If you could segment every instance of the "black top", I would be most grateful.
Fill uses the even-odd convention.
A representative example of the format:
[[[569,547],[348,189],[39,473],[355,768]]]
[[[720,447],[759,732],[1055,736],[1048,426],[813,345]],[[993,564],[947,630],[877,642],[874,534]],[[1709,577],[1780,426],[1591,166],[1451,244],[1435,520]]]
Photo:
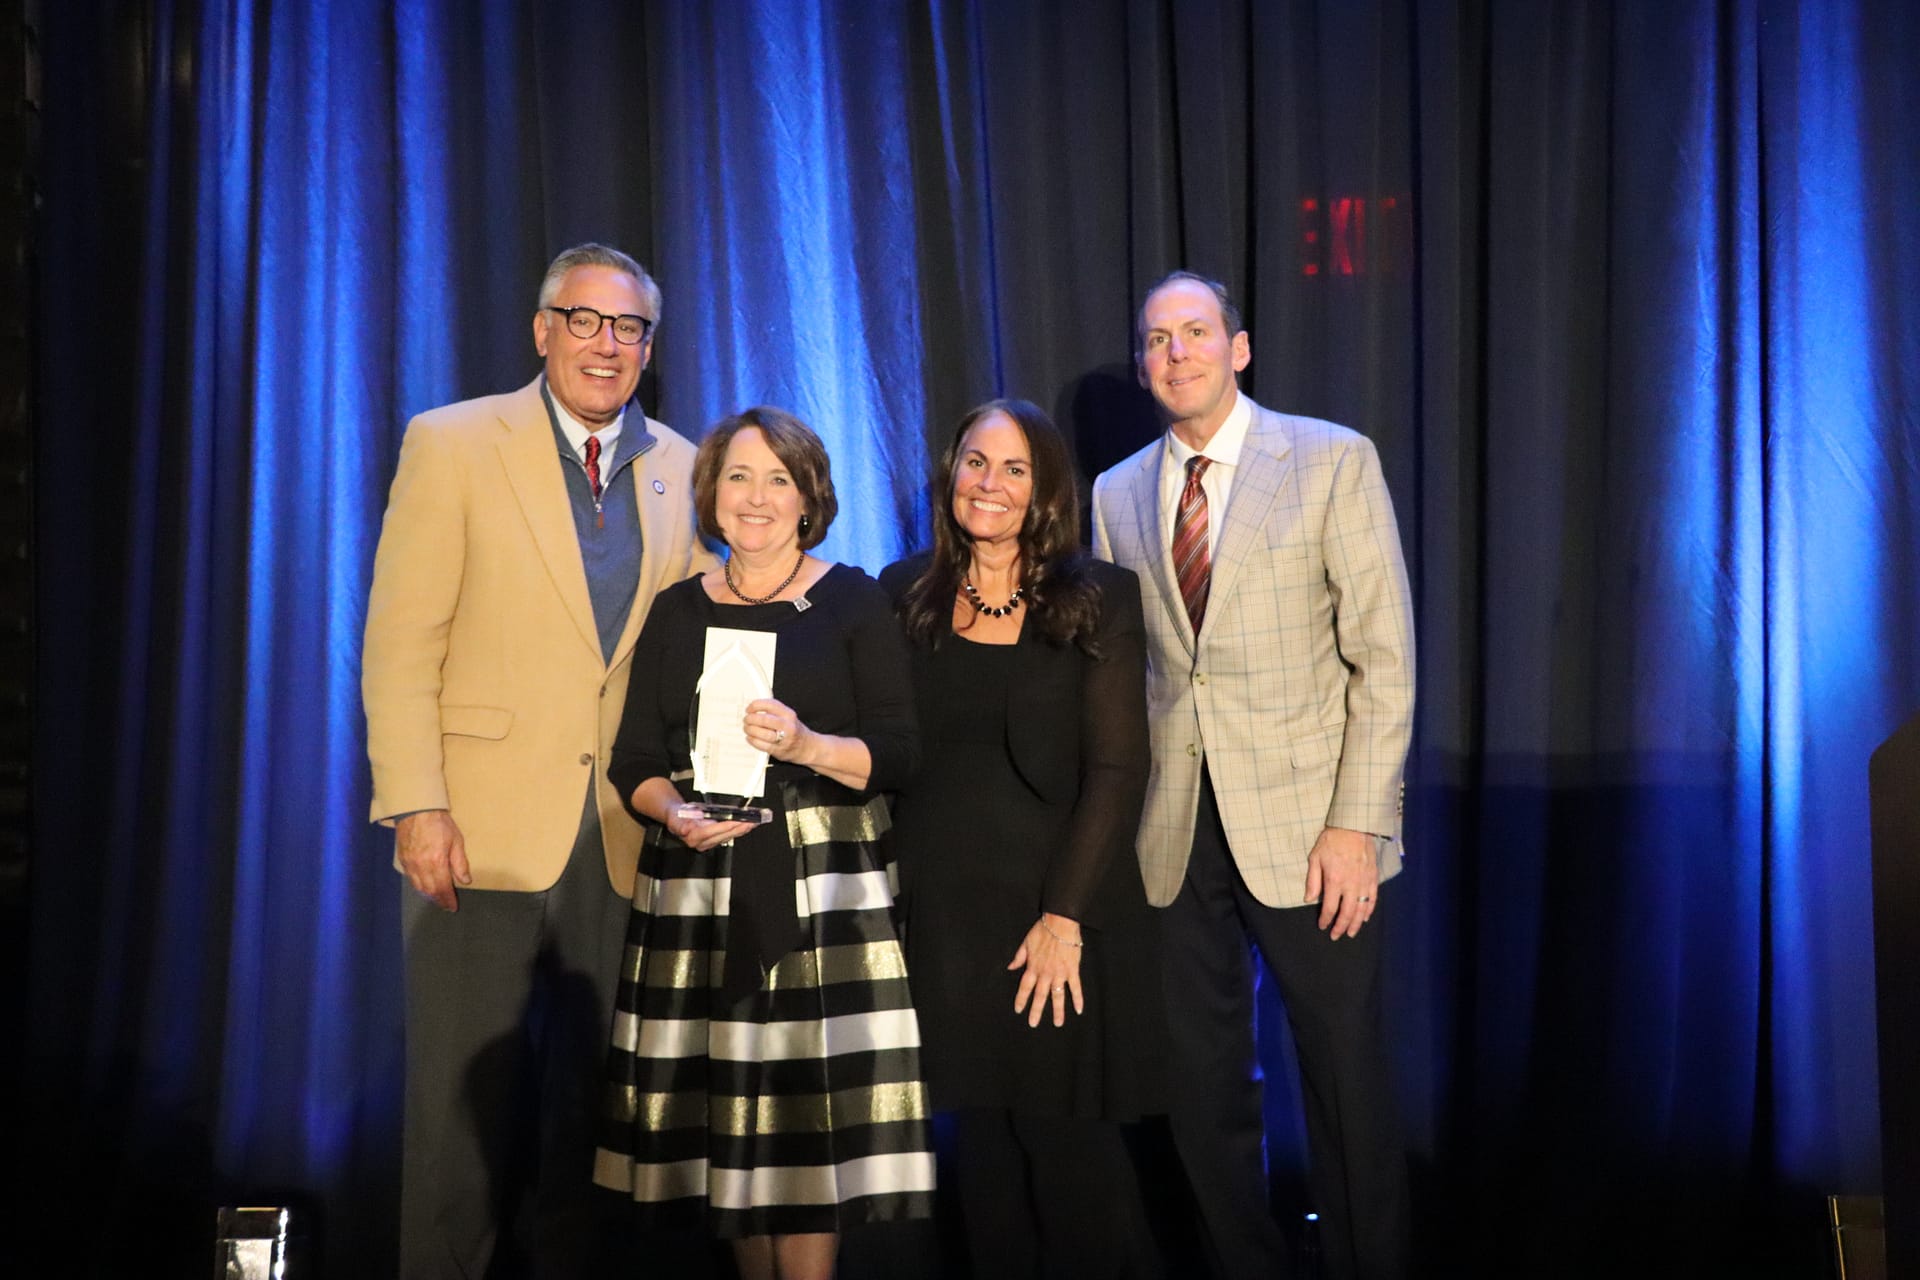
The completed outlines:
[[[856,566],[834,565],[804,593],[805,610],[790,601],[733,605],[711,601],[697,576],[668,588],[657,595],[635,648],[624,711],[609,761],[608,776],[631,811],[634,789],[651,777],[667,777],[691,768],[690,736],[708,626],[777,633],[772,690],[814,732],[861,739],[870,749],[871,769],[866,793],[895,789],[915,770],[920,756],[906,652],[884,592]],[[800,928],[795,914],[791,860],[758,855],[789,848],[784,820],[777,818],[736,843],[725,986],[730,997],[745,993],[799,940]],[[770,760],[764,804],[782,809],[781,784],[812,773],[802,766]],[[635,812],[656,839],[664,838],[656,824]],[[691,780],[677,784],[683,796],[694,797]]]
[[[862,739],[872,755],[868,792],[896,789],[918,765],[918,742],[906,656],[884,592],[857,566],[835,564],[807,590],[805,611],[786,600],[757,605],[712,602],[696,576],[668,588],[657,595],[635,648],[624,711],[610,759],[608,776],[627,805],[640,782],[690,769],[691,720],[708,626],[778,633],[772,693],[815,732]],[[770,781],[782,770],[806,771],[774,760],[769,767]]]
[[[980,644],[948,632],[937,646],[913,645],[912,665],[924,760],[897,800],[894,832],[908,922],[908,959],[924,1042],[923,1059],[936,1106],[1007,1107],[1123,1119],[1159,1109],[1159,1039],[1165,1034],[1155,919],[1146,899],[1133,848],[1149,769],[1143,620],[1137,579],[1131,572],[1097,561],[1087,567],[1101,594],[1094,658],[1078,646],[1047,642],[1029,611],[1015,645]],[[1061,1028],[1031,1028],[1011,1010],[1020,975],[1005,968],[1043,910],[1082,924],[1081,982],[1089,1007]],[[925,555],[888,567],[880,581],[896,602],[927,565]]]

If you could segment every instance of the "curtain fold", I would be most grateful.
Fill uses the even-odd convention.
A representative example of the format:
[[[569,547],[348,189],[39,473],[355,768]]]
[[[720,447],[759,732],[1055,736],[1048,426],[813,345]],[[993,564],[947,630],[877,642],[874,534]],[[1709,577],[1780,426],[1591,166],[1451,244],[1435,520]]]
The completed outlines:
[[[470,5],[449,0],[140,0],[115,6],[46,6],[38,574],[41,605],[30,997],[20,1129],[38,1188],[21,1210],[44,1237],[71,1227],[79,1187],[107,1221],[87,1234],[103,1272],[206,1256],[214,1201],[279,1193],[318,1207],[329,1275],[390,1270],[399,1120],[399,889],[385,833],[369,830],[357,652],[373,548],[403,425],[414,412],[531,378],[534,290],[552,252],[589,237],[621,245],[655,270],[666,305],[643,403],[685,434],[758,401],[797,410],[828,442],[843,508],[825,553],[874,570],[925,541],[927,460],[969,405],[1000,393],[1038,400],[1067,428],[1089,479],[1158,431],[1131,365],[1131,314],[1145,285],[1181,265],[1225,279],[1246,307],[1256,400],[1354,425],[1380,446],[1415,580],[1421,685],[1390,996],[1426,1259],[1497,1274],[1795,1274],[1821,1262],[1814,1196],[1876,1188],[1878,1153],[1865,758],[1920,701],[1920,165],[1920,16],[1892,0],[1695,0],[1660,6],[1366,0],[803,3]],[[1261,1003],[1277,1204],[1307,1208],[1282,1009]]]

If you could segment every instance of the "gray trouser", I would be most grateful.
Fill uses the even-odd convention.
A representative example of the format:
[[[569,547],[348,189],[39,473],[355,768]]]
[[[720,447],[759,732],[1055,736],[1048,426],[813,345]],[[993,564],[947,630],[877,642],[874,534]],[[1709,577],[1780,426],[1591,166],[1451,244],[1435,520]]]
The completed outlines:
[[[590,1185],[595,1133],[627,902],[608,884],[597,821],[587,819],[559,881],[543,893],[461,890],[457,912],[443,912],[402,883],[407,1035],[400,1253],[402,1280],[483,1277],[499,1252],[503,1261],[523,1248],[530,1275],[599,1277],[614,1198]]]

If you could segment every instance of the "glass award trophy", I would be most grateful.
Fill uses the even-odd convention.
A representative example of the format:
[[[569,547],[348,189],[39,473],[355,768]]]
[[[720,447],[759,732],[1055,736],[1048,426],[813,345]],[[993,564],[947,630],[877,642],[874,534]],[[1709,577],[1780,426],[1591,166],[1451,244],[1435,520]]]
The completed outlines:
[[[757,699],[770,698],[777,636],[765,632],[709,627],[706,633],[703,669],[695,691],[698,701],[690,744],[694,788],[703,799],[683,802],[673,809],[677,815],[715,821],[763,823],[773,820],[771,810],[751,802],[764,793],[768,755],[747,742],[743,728],[746,705]],[[713,796],[738,797],[738,801],[715,801]]]

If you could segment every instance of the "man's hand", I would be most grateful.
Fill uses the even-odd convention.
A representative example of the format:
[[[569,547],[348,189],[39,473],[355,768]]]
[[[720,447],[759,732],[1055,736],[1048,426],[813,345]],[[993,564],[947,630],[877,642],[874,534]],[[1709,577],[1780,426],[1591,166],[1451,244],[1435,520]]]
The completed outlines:
[[[1326,931],[1331,923],[1331,939],[1355,936],[1373,913],[1379,888],[1374,836],[1345,828],[1326,827],[1318,837],[1309,855],[1306,888],[1307,901],[1320,901],[1318,928]]]
[[[396,857],[414,889],[445,911],[457,911],[455,885],[466,886],[472,883],[462,834],[447,810],[429,810],[406,815],[396,822]]]

